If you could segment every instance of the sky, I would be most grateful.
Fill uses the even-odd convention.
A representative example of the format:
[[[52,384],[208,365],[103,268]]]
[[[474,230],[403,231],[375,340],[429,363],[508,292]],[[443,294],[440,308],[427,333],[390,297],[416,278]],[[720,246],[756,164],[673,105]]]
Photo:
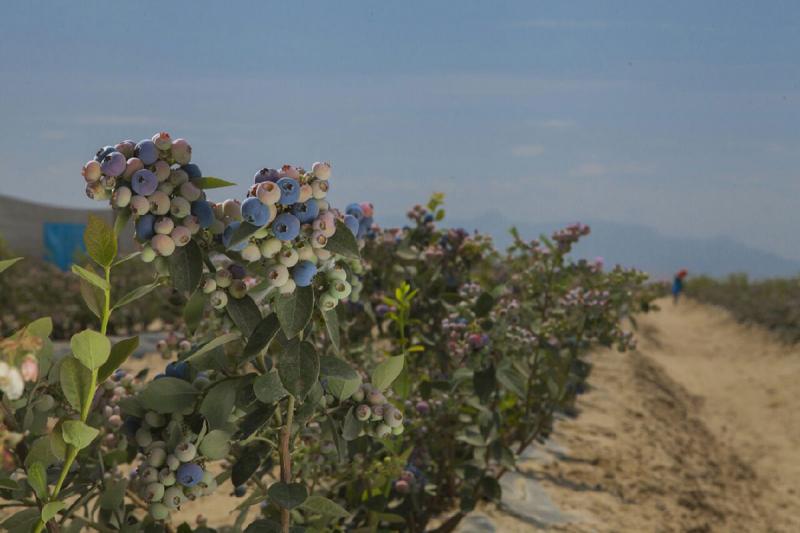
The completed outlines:
[[[332,199],[336,204],[372,200],[379,214],[398,215],[436,190],[446,192],[448,216],[470,220],[502,215],[510,220],[547,221],[601,220],[646,226],[671,236],[699,238],[722,236],[790,258],[800,259],[800,2],[597,1],[451,1],[427,2],[92,2],[7,2],[0,18],[0,193],[52,204],[82,207],[94,206],[84,195],[80,167],[101,146],[129,138],[138,140],[163,130],[188,139],[205,175],[227,178],[241,185],[228,194],[241,197],[258,168],[327,160],[333,163]]]

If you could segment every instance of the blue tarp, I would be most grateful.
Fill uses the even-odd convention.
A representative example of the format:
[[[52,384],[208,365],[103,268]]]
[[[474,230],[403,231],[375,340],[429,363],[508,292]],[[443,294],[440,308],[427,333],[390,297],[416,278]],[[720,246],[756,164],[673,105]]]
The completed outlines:
[[[86,251],[83,239],[83,235],[86,225],[77,223],[56,223],[46,222],[43,226],[43,239],[45,250],[45,259],[57,265],[61,270],[65,271],[69,269],[77,253]]]

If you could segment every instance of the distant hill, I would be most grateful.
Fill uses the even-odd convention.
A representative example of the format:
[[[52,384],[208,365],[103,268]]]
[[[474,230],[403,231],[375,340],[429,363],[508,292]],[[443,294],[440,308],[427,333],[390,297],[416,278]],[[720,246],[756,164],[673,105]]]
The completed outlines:
[[[691,273],[718,276],[744,272],[755,278],[791,276],[800,274],[800,262],[750,247],[726,237],[719,237],[699,239],[666,236],[654,229],[639,225],[602,221],[581,221],[591,225],[592,234],[583,240],[576,249],[576,256],[589,258],[602,257],[607,265],[619,264],[636,267],[650,273],[655,278],[668,277],[681,268],[687,268]],[[515,222],[498,213],[489,213],[483,216],[468,220],[453,219],[448,221],[448,226],[478,229],[491,235],[499,247],[504,247],[511,242],[508,230],[514,224],[526,238],[534,238],[543,233],[548,235],[556,229],[566,226],[569,222],[535,223]],[[379,218],[378,222],[390,226],[405,225],[406,221],[402,217],[388,216],[383,220]]]

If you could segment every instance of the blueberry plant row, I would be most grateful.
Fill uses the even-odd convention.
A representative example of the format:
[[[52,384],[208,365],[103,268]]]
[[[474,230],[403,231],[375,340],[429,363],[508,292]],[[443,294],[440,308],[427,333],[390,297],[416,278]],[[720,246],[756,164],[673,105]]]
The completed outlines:
[[[590,230],[576,224],[538,241],[524,241],[517,233],[509,250],[497,251],[487,236],[438,227],[445,214],[440,194],[410,211],[408,227],[384,230],[374,225],[371,203],[351,204],[341,211],[327,202],[331,168],[327,163],[259,170],[243,201],[209,202],[205,191],[233,184],[201,173],[188,142],[159,132],[150,139],[104,147],[82,169],[88,197],[108,201],[116,213],[114,226],[91,217],[84,238],[93,266],[73,266],[86,305],[97,324],[72,336],[67,356],[53,356],[51,319],[39,318],[0,342],[1,439],[0,494],[14,513],[2,525],[12,532],[75,530],[86,527],[101,531],[210,531],[206,522],[176,524],[173,514],[187,502],[206,498],[230,484],[241,501],[232,511],[231,525],[246,532],[335,531],[451,531],[479,501],[501,498],[499,479],[526,448],[549,434],[555,414],[569,408],[589,372],[584,356],[597,345],[629,349],[635,341],[623,327],[642,304],[643,273],[568,257],[573,245]],[[171,287],[180,308],[183,339],[163,372],[131,374],[120,369],[139,343],[136,336],[112,342],[107,331],[114,312],[141,302],[161,286]],[[152,264],[151,280],[125,293],[112,292],[114,275],[130,260]],[[140,251],[121,257],[116,243],[132,218]],[[0,261],[0,271],[13,267],[17,260]]]

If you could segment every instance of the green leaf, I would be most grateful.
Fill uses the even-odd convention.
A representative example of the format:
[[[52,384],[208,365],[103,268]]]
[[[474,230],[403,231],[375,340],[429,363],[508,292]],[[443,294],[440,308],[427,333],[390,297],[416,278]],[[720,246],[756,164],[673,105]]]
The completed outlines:
[[[193,333],[199,325],[202,319],[206,300],[205,295],[201,290],[196,290],[188,300],[183,310],[183,318],[189,331]]]
[[[271,449],[270,445],[262,441],[256,441],[243,448],[236,462],[233,466],[231,473],[231,481],[234,486],[239,486],[245,484],[255,472],[261,464],[263,458],[267,457]]]
[[[170,377],[163,377],[150,382],[143,388],[139,394],[139,401],[144,408],[161,413],[171,413],[180,412],[193,406],[199,394],[198,390],[188,382],[181,379]]]
[[[335,220],[336,231],[332,237],[328,238],[325,249],[331,252],[348,258],[359,259],[360,255],[357,241],[355,237],[352,233],[342,221]]]
[[[79,420],[68,420],[63,422],[62,427],[62,436],[65,442],[73,446],[79,450],[89,446],[99,433],[98,429],[91,427]]]
[[[11,490],[17,490],[21,487],[17,482],[7,477],[3,477],[7,474],[0,473],[0,490],[4,489]]]
[[[243,352],[243,358],[249,359],[258,355],[268,346],[280,329],[279,321],[275,313],[271,313],[263,318],[254,329],[248,340]]]
[[[253,390],[256,397],[259,401],[269,404],[274,403],[285,397],[288,393],[281,382],[280,376],[277,371],[271,371],[256,378],[253,384]]]
[[[80,284],[80,292],[84,302],[92,313],[98,318],[102,318],[104,303],[104,293],[102,290],[91,284],[83,278],[79,280]]]
[[[127,209],[116,210],[116,215],[114,220],[113,231],[114,236],[117,238],[121,235],[127,225],[129,220],[131,216],[131,211]],[[121,262],[126,259],[131,257],[130,256],[127,257],[117,263]]]
[[[35,525],[40,521],[40,511],[37,507],[33,507],[15,513],[0,524],[4,530],[10,533],[30,533]]]
[[[44,339],[48,338],[52,334],[53,328],[53,323],[51,317],[43,317],[33,321],[23,328],[26,334],[29,334]]]
[[[353,407],[351,407],[347,413],[343,424],[342,433],[343,438],[347,441],[355,440],[361,432],[362,424],[355,416]]]
[[[73,264],[71,268],[72,272],[86,281],[104,291],[110,290],[108,282],[103,278],[91,271],[76,264]]]
[[[214,460],[223,459],[228,453],[230,449],[230,443],[231,435],[224,431],[217,429],[209,432],[201,441],[199,447],[200,452],[209,459]]]
[[[383,391],[389,387],[400,374],[404,366],[404,355],[390,357],[377,366],[372,373],[371,378],[372,385],[379,391]]]
[[[226,344],[241,338],[241,333],[237,332],[232,332],[220,336],[210,341],[199,348],[185,359],[186,361],[190,362],[199,359],[200,356]]]
[[[113,229],[106,221],[99,217],[94,215],[89,215],[88,223],[84,232],[83,238],[89,256],[99,265],[103,267],[110,267],[112,264],[117,254],[117,240]]]
[[[278,481],[272,484],[267,490],[267,494],[270,499],[279,506],[290,510],[303,504],[308,495],[306,486],[300,483],[287,483]]]
[[[282,384],[287,391],[299,399],[304,398],[318,380],[320,365],[320,359],[313,345],[309,341],[293,342],[279,355],[277,367]]]
[[[192,181],[195,185],[202,189],[211,189],[227,187],[235,185],[236,184],[220,178],[214,177],[202,177]]]
[[[27,470],[28,483],[34,491],[37,497],[41,500],[47,499],[48,494],[46,472],[46,468],[44,464],[38,461],[32,463]]]
[[[91,370],[99,369],[106,361],[110,355],[111,347],[110,339],[98,332],[91,330],[85,330],[72,336],[70,342],[71,349],[75,357],[88,368]]]
[[[199,408],[199,412],[204,415],[208,423],[209,430],[219,429],[226,425],[235,403],[237,390],[240,383],[239,379],[228,379],[219,382],[211,386],[202,401]]]
[[[524,375],[510,363],[504,362],[497,368],[496,375],[496,380],[519,398],[525,398],[527,395],[527,382]]]
[[[343,507],[331,500],[322,496],[315,495],[311,495],[299,506],[304,510],[313,513],[332,518],[345,518],[350,515]]]
[[[237,245],[248,239],[262,227],[254,225],[247,222],[242,222],[234,231],[229,242],[227,249],[230,250]]]
[[[23,257],[18,257],[4,260],[0,260],[0,273],[1,273],[23,259]]]
[[[361,378],[355,370],[345,361],[337,357],[329,356],[320,356],[320,378],[325,380],[328,391],[340,401],[347,399],[359,388],[362,382]]]
[[[175,289],[186,295],[192,294],[199,285],[202,278],[203,268],[203,262],[202,253],[196,241],[192,240],[184,246],[176,248],[174,252],[168,259],[170,278]]]
[[[46,523],[58,514],[58,512],[66,508],[66,504],[61,501],[58,500],[47,503],[42,509],[41,514],[41,520]]]
[[[112,375],[115,370],[121,366],[136,349],[139,345],[139,336],[133,337],[121,340],[112,347],[108,360],[100,367],[98,374],[98,383],[102,382]]]
[[[113,479],[104,482],[104,488],[99,497],[98,503],[99,503],[101,509],[108,510],[116,510],[123,504],[125,492],[128,484],[127,480],[124,478]]]
[[[309,287],[298,287],[291,295],[279,295],[274,302],[274,307],[282,329],[288,339],[292,339],[301,331],[302,331],[311,319],[314,307],[314,296],[313,289],[310,285]]]
[[[338,316],[336,308],[322,312],[322,314],[328,335],[329,338],[336,352],[338,353],[340,349],[340,329]]]
[[[229,298],[226,308],[227,313],[236,326],[242,333],[245,337],[249,337],[261,321],[262,317],[260,309],[253,299],[249,296],[240,299],[234,298]]]
[[[477,317],[484,317],[488,315],[494,305],[495,301],[494,297],[487,292],[482,292],[478,298],[474,306],[474,311]]]
[[[162,281],[157,281],[150,284],[144,285],[136,288],[126,294],[116,302],[112,308],[112,311],[118,309],[143,297],[162,285]]]

